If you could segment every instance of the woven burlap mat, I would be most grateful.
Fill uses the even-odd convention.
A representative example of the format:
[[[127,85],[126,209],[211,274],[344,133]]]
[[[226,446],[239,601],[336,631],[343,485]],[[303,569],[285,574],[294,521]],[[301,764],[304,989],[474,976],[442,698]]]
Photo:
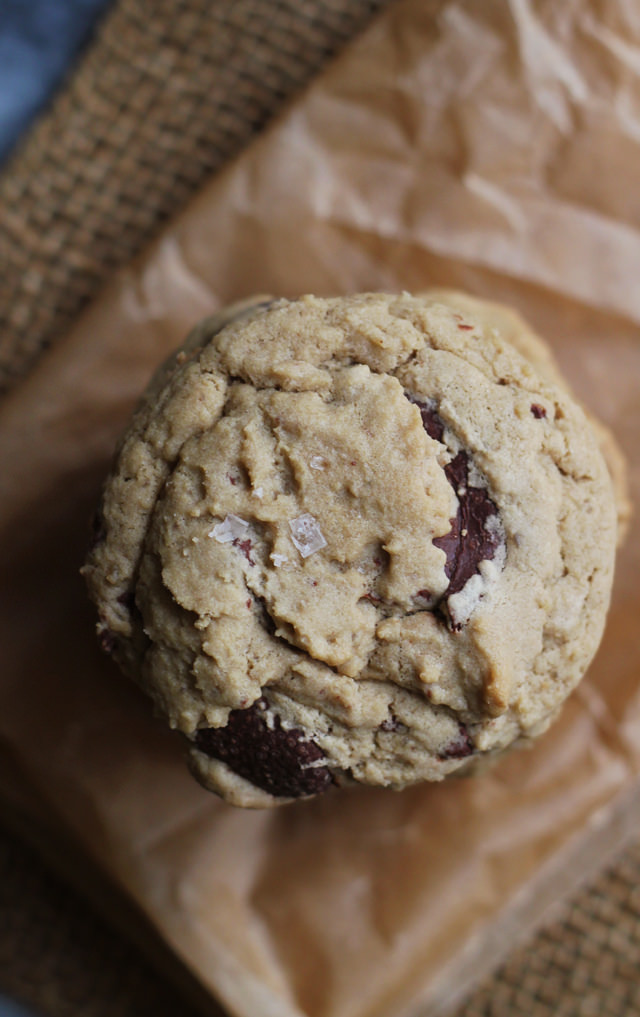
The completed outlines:
[[[0,388],[12,386],[65,328],[113,269],[137,253],[205,178],[235,154],[388,0],[155,0],[152,17],[140,0],[119,0],[98,30],[90,49],[52,106],[40,120],[0,176],[1,235],[0,240]],[[0,986],[50,1017],[146,1017],[191,1016],[191,1005],[77,894],[48,869],[30,847],[8,832],[0,830]],[[635,845],[570,902],[463,1005],[455,1017],[555,1017],[640,1014],[640,845]]]
[[[52,343],[115,267],[129,260],[210,174],[227,162],[389,0],[171,0],[155,0],[152,10],[139,0],[118,0],[98,29],[93,44],[48,113],[42,117],[0,177],[0,391],[20,377],[42,350]]]

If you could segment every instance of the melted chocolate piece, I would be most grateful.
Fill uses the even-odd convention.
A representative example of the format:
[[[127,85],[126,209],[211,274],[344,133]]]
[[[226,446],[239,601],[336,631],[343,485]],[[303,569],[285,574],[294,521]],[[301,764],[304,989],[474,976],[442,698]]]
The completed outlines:
[[[481,561],[493,558],[500,542],[498,532],[487,529],[486,524],[491,517],[497,515],[497,508],[484,488],[473,487],[468,485],[468,455],[462,450],[445,468],[445,475],[458,497],[458,510],[455,518],[451,520],[451,530],[445,536],[433,539],[433,544],[446,552],[445,572],[450,581],[446,592],[447,596],[459,592],[477,571],[477,566]]]
[[[486,525],[491,516],[498,516],[498,510],[485,488],[469,486],[468,471],[469,455],[461,450],[445,468],[445,474],[458,499],[458,509],[455,518],[451,519],[451,530],[446,534],[433,540],[435,546],[446,552],[445,574],[450,581],[444,598],[460,591],[476,572],[479,562],[493,558],[500,543],[499,534],[494,530],[487,529]],[[410,395],[406,397],[419,408],[424,428],[432,438],[444,443],[444,423],[433,406]]]
[[[278,715],[272,715],[273,727],[268,725],[265,715],[268,703],[263,697],[247,709],[232,710],[225,728],[205,728],[196,733],[196,746],[204,753],[227,764],[232,770],[256,786],[277,797],[302,797],[321,793],[329,789],[333,782],[332,774],[326,765],[317,765],[326,758],[317,744],[307,739],[301,729],[284,730]]]
[[[407,393],[408,400],[418,407],[421,415],[423,427],[432,438],[443,443],[444,427],[444,423],[434,408],[426,402],[422,401]]]
[[[459,724],[459,734],[452,742],[447,745],[438,758],[442,760],[465,758],[474,753],[474,746],[468,731],[464,724]]]

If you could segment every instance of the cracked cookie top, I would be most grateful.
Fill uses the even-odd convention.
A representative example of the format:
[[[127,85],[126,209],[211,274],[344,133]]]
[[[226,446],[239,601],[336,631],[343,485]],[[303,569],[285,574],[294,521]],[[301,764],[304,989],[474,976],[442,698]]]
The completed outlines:
[[[238,305],[201,324],[153,380],[120,445],[98,517],[93,547],[84,571],[98,609],[100,641],[189,741],[190,766],[204,784],[238,805],[271,805],[354,781],[399,788],[421,780],[437,780],[543,731],[588,666],[600,640],[610,593],[616,533],[615,505],[609,475],[589,422],[559,381],[544,345],[504,338],[487,305],[474,318],[473,303],[442,293],[417,297],[372,294],[336,299],[258,300]]]

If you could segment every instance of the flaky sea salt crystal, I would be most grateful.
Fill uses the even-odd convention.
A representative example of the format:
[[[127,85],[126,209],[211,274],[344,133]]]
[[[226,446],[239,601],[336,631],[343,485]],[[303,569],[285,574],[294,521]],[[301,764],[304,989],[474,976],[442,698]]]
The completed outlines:
[[[328,545],[315,518],[309,512],[289,521],[293,542],[303,558],[305,558]]]
[[[256,488],[255,488],[252,493],[256,498],[261,499],[263,498],[263,492],[264,494],[263,488],[264,487],[260,486]]]
[[[208,534],[209,537],[213,537],[217,542],[224,543],[228,543],[245,536],[249,525],[247,521],[233,514],[228,514],[221,523],[216,524]]]
[[[312,469],[320,471],[324,469],[326,465],[326,461],[321,455],[315,455],[310,458],[309,464]]]
[[[275,567],[278,568],[284,564],[288,562],[287,556],[281,554],[275,553],[271,553],[271,559]]]

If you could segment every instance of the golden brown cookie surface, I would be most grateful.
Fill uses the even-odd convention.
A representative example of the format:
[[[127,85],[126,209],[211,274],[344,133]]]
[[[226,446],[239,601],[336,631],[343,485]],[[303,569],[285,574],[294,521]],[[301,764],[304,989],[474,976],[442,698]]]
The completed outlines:
[[[588,420],[564,390],[540,374],[480,313],[475,318],[446,294],[418,297],[371,294],[349,298],[264,301],[202,324],[174,361],[159,374],[125,437],[105,492],[100,537],[84,570],[100,612],[102,639],[190,741],[192,767],[205,784],[237,804],[268,805],[354,781],[396,787],[441,777],[543,731],[588,665],[601,637],[610,591],[616,534],[615,505],[607,471]]]

